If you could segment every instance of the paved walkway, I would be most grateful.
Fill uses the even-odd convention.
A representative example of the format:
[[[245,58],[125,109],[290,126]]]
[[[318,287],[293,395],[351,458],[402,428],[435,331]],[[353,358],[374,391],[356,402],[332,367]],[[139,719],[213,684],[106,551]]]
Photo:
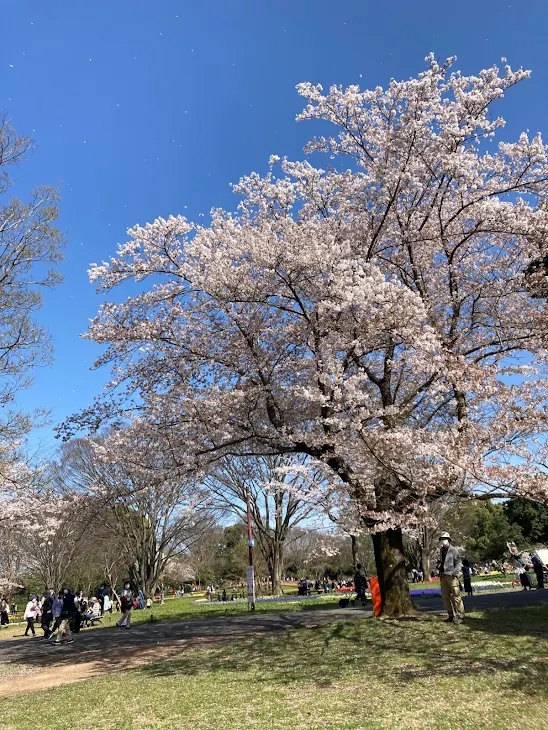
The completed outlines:
[[[501,590],[490,593],[477,593],[472,596],[463,596],[465,607],[468,612],[476,610],[483,610],[507,608],[517,608],[530,605],[548,604],[548,589],[538,591],[536,590],[529,591],[515,590]],[[443,610],[443,604],[441,599],[436,598],[419,601],[420,609],[427,613],[434,613]]]
[[[33,673],[13,676],[0,683],[0,697],[81,680],[118,670],[121,657],[125,668],[175,656],[192,646],[223,642],[254,635],[327,625],[338,621],[364,618],[373,615],[369,607],[343,608],[249,614],[210,619],[139,624],[128,630],[116,628],[98,629],[77,634],[73,643],[59,646],[29,638],[0,641],[0,663],[31,666]],[[489,609],[511,608],[548,603],[548,590],[525,592],[516,591],[485,594],[464,598],[466,611]],[[444,613],[440,598],[418,600],[419,608],[427,614]]]

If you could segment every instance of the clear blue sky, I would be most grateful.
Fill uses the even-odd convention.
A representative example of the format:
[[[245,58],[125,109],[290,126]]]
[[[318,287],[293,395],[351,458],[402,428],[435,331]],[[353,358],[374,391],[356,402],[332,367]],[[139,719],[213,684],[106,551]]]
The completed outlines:
[[[34,136],[38,146],[17,174],[17,191],[45,183],[58,184],[62,195],[60,226],[68,238],[62,287],[47,293],[40,319],[50,330],[56,350],[55,365],[38,371],[35,386],[20,397],[22,407],[49,406],[56,422],[89,403],[107,377],[107,372],[92,373],[89,369],[99,348],[79,337],[101,302],[87,279],[88,264],[109,257],[129,226],[179,212],[195,217],[215,206],[233,207],[237,202],[228,185],[250,170],[265,171],[270,153],[299,157],[303,143],[313,134],[313,126],[293,121],[301,106],[294,87],[300,81],[374,86],[387,83],[390,77],[406,78],[422,70],[424,56],[432,50],[440,57],[458,55],[457,65],[469,74],[506,56],[512,65],[532,68],[534,77],[514,91],[503,109],[510,136],[525,128],[547,132],[548,54],[544,51],[548,28],[548,5],[545,0],[532,0],[520,6],[516,0],[464,0],[459,3],[399,0],[383,3],[360,0],[186,0],[94,0],[88,3],[71,0],[19,0],[3,5],[0,53],[0,108],[8,112],[18,131]],[[32,437],[53,444],[51,428]]]

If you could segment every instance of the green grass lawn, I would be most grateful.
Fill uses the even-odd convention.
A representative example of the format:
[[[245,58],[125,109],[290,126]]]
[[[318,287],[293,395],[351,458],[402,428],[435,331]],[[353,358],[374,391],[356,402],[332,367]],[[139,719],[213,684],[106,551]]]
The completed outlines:
[[[164,605],[156,604],[149,610],[132,611],[132,624],[144,623],[151,620],[194,620],[212,617],[221,617],[227,615],[239,615],[249,613],[248,603],[228,602],[215,602],[195,603],[196,597],[167,599]],[[256,603],[255,613],[260,613],[276,611],[299,611],[305,609],[337,607],[340,596],[332,596],[326,595],[313,600],[307,599],[300,601],[272,601]],[[121,614],[112,614],[104,617],[102,625],[109,626],[115,623],[119,618]]]
[[[516,730],[548,728],[548,606],[467,615],[466,624],[455,627],[433,618],[420,621],[386,621],[371,619],[339,623],[323,628],[289,631],[285,633],[185,651],[180,657],[69,686],[2,700],[2,727],[6,730],[62,729],[72,727],[84,730],[112,725],[121,730],[314,730],[329,728],[340,730]]]

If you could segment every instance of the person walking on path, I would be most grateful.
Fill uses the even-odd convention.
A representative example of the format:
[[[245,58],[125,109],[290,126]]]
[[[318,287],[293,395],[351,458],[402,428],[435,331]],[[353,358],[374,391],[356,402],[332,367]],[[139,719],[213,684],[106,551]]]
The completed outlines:
[[[354,588],[356,592],[356,600],[366,601],[366,597],[365,593],[367,586],[367,578],[364,570],[359,562],[356,566],[354,577]]]
[[[26,630],[25,631],[24,636],[28,636],[30,631],[33,637],[37,636],[36,635],[34,627],[34,622],[40,612],[38,604],[37,597],[31,594],[24,613],[24,618],[27,622]]]
[[[61,622],[61,616],[63,601],[63,593],[61,590],[53,599],[52,607],[53,625],[52,629],[49,635],[50,639],[56,631],[57,632],[60,626]]]
[[[544,589],[544,565],[542,561],[536,553],[532,558],[533,569],[535,573],[537,580],[537,589]]]
[[[60,621],[55,640],[53,640],[53,631],[51,637],[53,643],[58,645],[65,639],[64,643],[73,643],[72,633],[70,627],[70,623],[76,611],[74,596],[68,588],[65,588],[60,596],[62,595],[62,601],[60,617]]]
[[[3,594],[0,600],[0,625],[9,625],[9,605],[7,600]]]
[[[79,633],[82,621],[82,604],[85,612],[87,605],[87,603],[84,598],[82,590],[78,590],[74,596],[74,609],[75,609],[70,621],[70,628],[73,633]]]
[[[129,629],[131,620],[131,610],[133,606],[133,594],[130,588],[130,583],[125,583],[120,599],[120,605],[122,612],[122,617],[117,621],[117,626]]]
[[[443,532],[440,536],[440,552],[439,571],[442,596],[444,604],[448,614],[447,622],[462,623],[464,616],[464,607],[460,593],[459,582],[459,576],[462,566],[462,562],[459,554],[457,548],[452,545],[449,533]]]
[[[462,573],[463,577],[464,589],[469,596],[473,595],[473,591],[471,581],[471,567],[469,562],[467,559],[463,559],[462,564]]]
[[[42,605],[41,625],[44,635],[42,640],[48,640],[51,634],[51,625],[54,619],[53,614],[54,590],[50,590],[45,593]]]

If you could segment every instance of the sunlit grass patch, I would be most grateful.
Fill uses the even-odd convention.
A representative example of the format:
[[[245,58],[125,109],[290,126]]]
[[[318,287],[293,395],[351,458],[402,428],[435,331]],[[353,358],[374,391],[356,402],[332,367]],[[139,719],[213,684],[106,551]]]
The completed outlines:
[[[125,672],[121,655],[118,674],[3,701],[3,726],[15,730],[30,730],[42,725],[53,730],[77,725],[80,730],[90,730],[106,717],[116,717],[116,727],[122,730],[210,730],[214,728],[283,730],[333,728],[340,730],[406,730],[410,728],[440,730],[515,730],[548,728],[548,605],[523,609],[469,614],[463,626],[447,625],[437,618],[404,622],[369,619],[340,622],[323,628],[294,630],[184,651],[175,659],[156,662]]]

